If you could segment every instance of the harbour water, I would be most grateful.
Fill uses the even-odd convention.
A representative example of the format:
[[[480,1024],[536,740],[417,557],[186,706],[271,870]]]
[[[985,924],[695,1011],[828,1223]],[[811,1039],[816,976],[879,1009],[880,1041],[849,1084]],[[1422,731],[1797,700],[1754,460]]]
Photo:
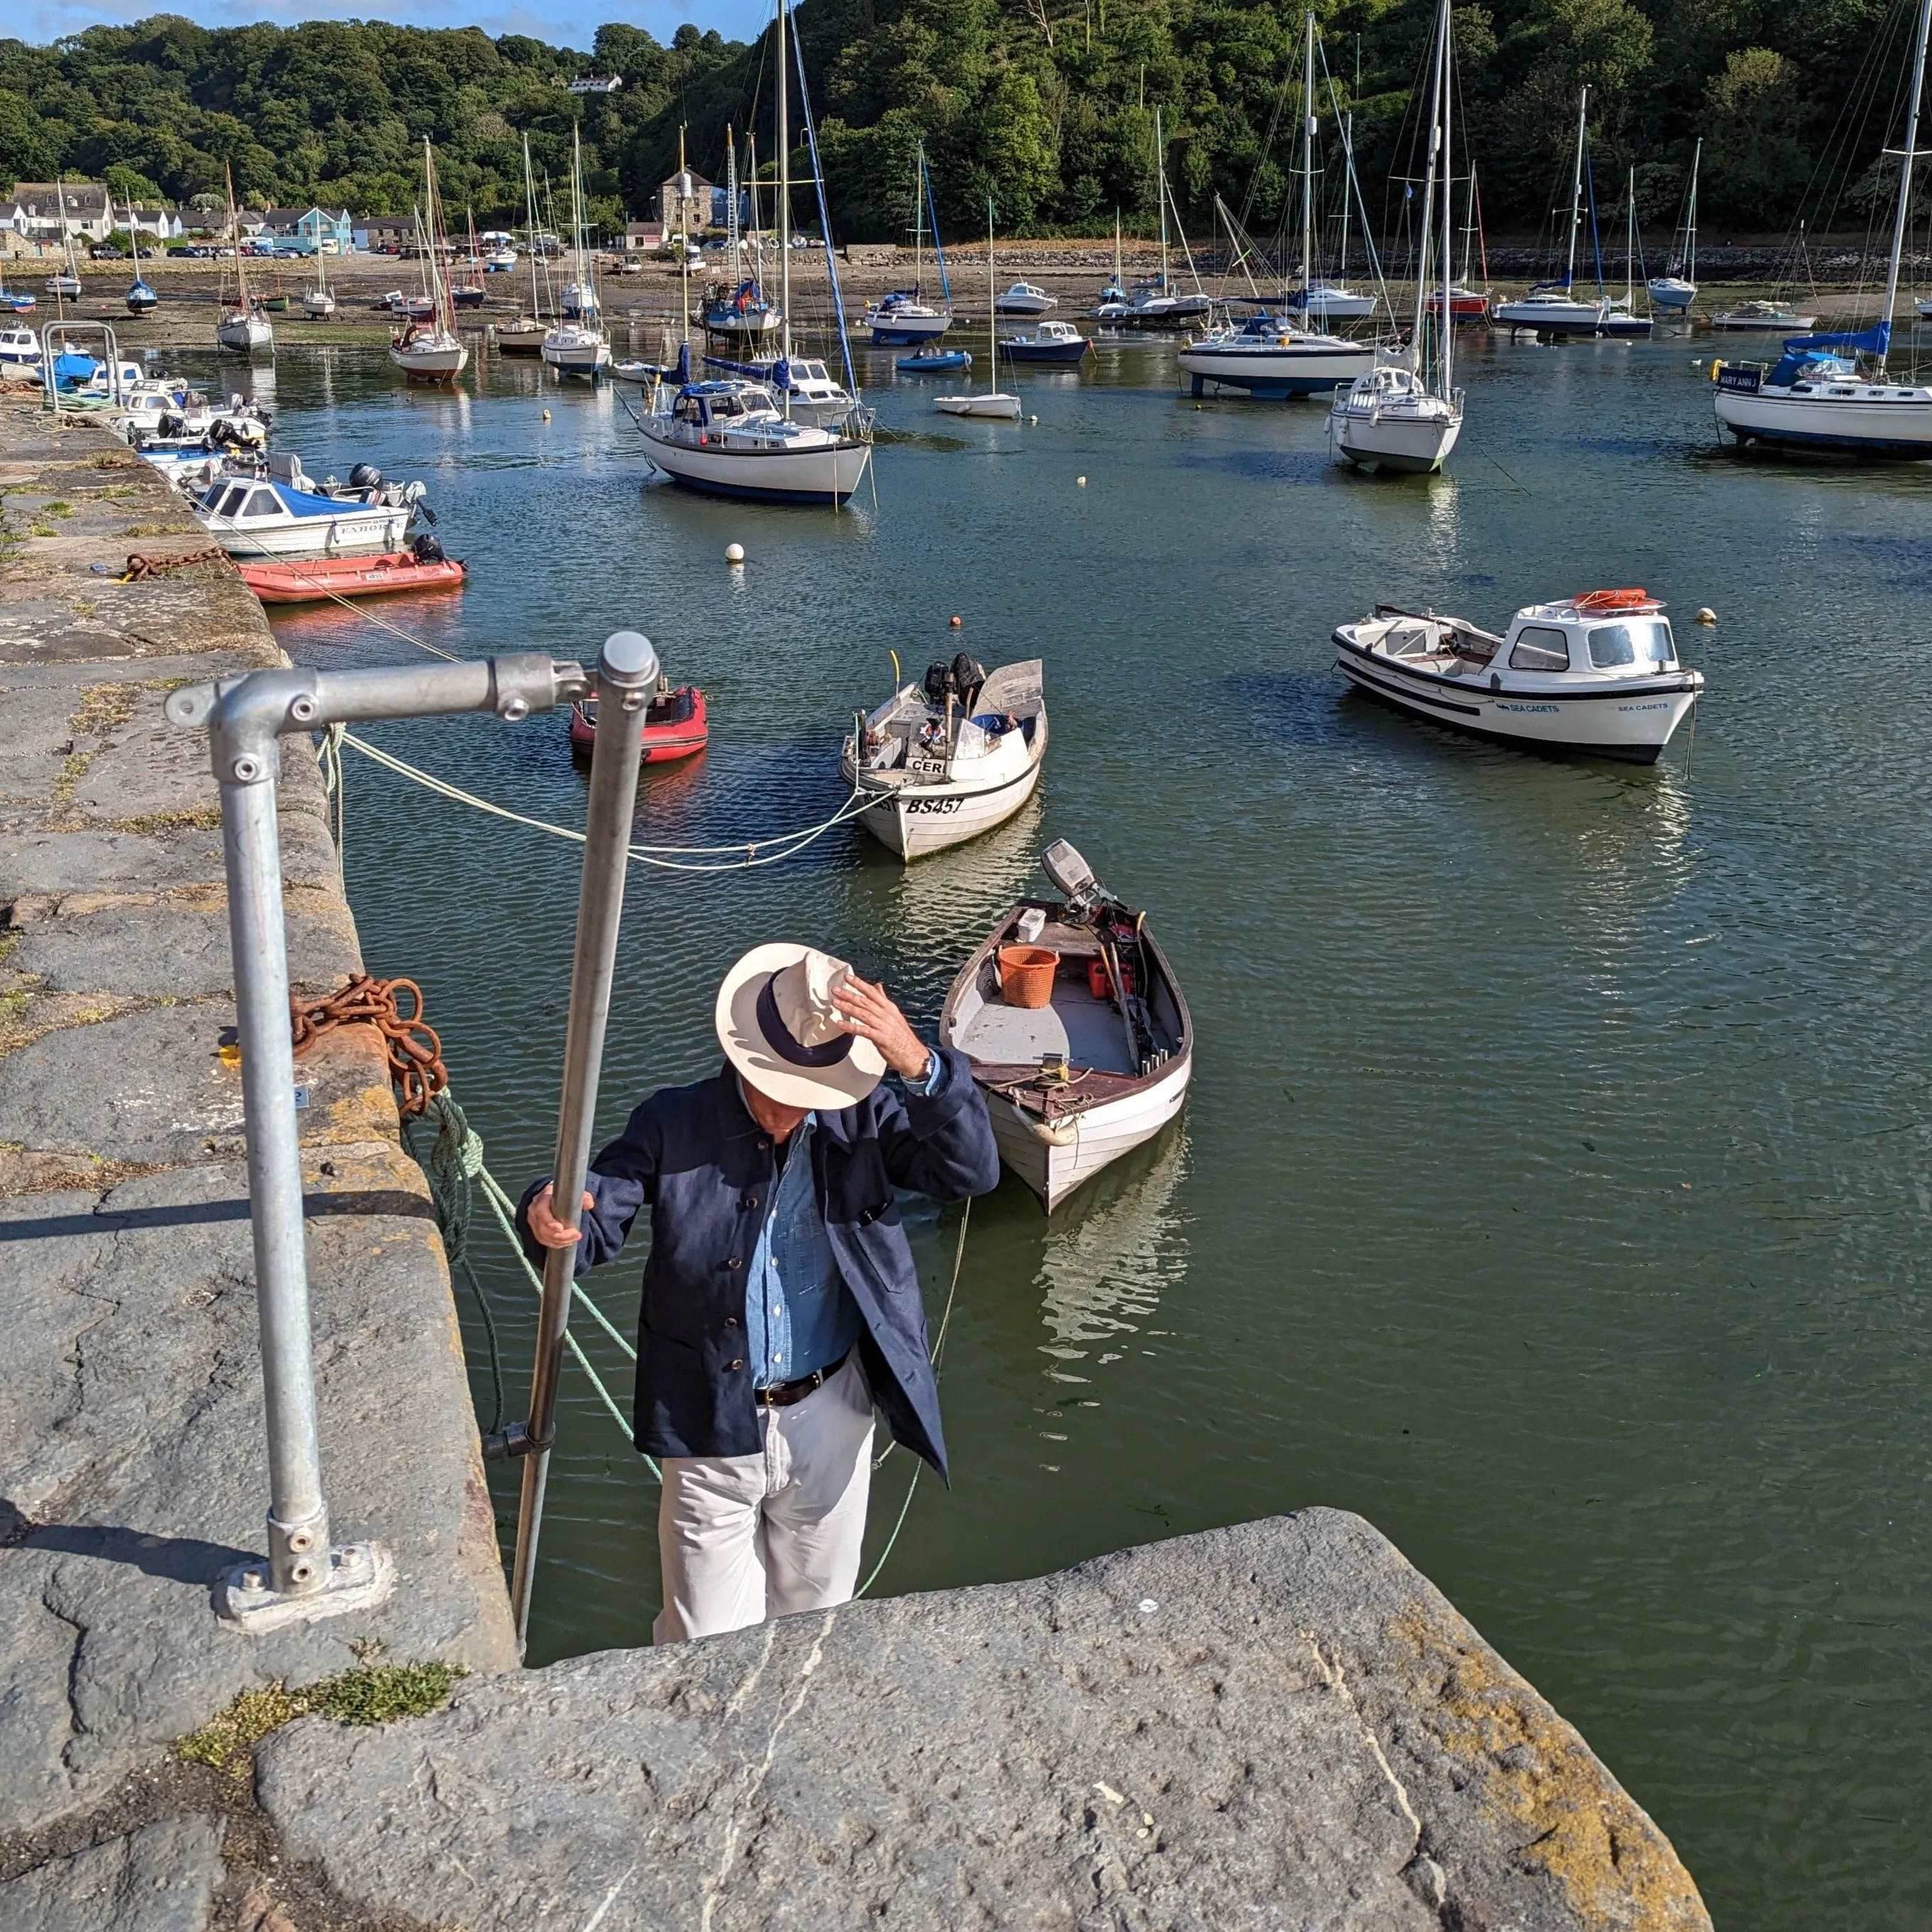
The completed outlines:
[[[456,394],[405,392],[379,350],[289,353],[272,376],[278,440],[317,476],[364,460],[428,482],[444,542],[472,568],[462,596],[386,602],[370,614],[466,655],[538,647],[588,661],[607,632],[634,625],[710,697],[712,742],[702,760],[646,776],[639,838],[671,847],[763,838],[826,818],[841,802],[836,752],[850,712],[940,655],[1045,658],[1054,742],[1038,800],[1008,827],[908,871],[847,828],[785,862],[716,874],[634,868],[601,1112],[716,1066],[710,1000],[724,966],[759,939],[809,938],[884,978],[919,1024],[1054,836],[1149,915],[1186,984],[1200,1039],[1193,1096],[1180,1127],[1046,1220],[1013,1183],[972,1209],[942,1372],[954,1485],[922,1478],[875,1590],[896,1592],[1035,1574],[1119,1546],[1318,1502],[1357,1509],[1381,1527],[1565,1713],[1674,1840],[1723,1927],[1919,1928],[1932,1918],[1924,1740],[1932,1719],[1927,1466],[1928,923],[1932,473],[1742,460],[1717,451],[1708,386],[1682,338],[1648,344],[1472,346],[1467,428],[1445,479],[1387,482],[1330,466],[1321,404],[1194,404],[1156,346],[1107,346],[1085,378],[1021,377],[1034,426],[947,423],[880,356],[878,489],[844,515],[704,502],[653,482],[620,400],[491,359]],[[579,850],[437,799],[349,754],[346,872],[370,970],[420,980],[460,1097],[512,1192],[548,1164]],[[1670,598],[1683,655],[1710,680],[1701,714],[1654,771],[1538,759],[1444,736],[1345,690],[1328,636],[1379,596],[1453,610],[1492,627],[1534,598],[1633,584]],[[550,1489],[532,1660],[646,1641],[657,1600],[653,1492],[640,1462],[573,1368]],[[367,736],[436,775],[537,819],[580,824],[585,781],[557,718],[368,728]],[[526,1282],[490,1234],[477,1244],[502,1348],[504,1415],[523,1413],[532,1328]],[[408,660],[402,640],[340,609],[276,618],[291,654],[324,665]],[[909,1210],[935,1324],[947,1298],[960,1214]],[[902,1451],[878,1472],[870,1551],[884,1550],[913,1472]],[[494,1403],[483,1324],[461,1292],[473,1390],[486,1426]],[[589,1283],[620,1329],[634,1315],[637,1256]],[[580,1320],[590,1357],[627,1402],[620,1354]],[[506,1538],[517,1476],[492,1473]]]

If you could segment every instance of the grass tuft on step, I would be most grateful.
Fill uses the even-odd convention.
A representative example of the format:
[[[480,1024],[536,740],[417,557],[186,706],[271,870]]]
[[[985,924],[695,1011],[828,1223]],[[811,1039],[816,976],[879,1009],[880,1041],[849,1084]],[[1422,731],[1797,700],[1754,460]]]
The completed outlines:
[[[414,1664],[371,1664],[292,1691],[280,1683],[240,1694],[226,1709],[204,1726],[178,1741],[175,1750],[180,1758],[243,1777],[248,1769],[253,1747],[260,1740],[299,1716],[320,1714],[350,1725],[369,1726],[428,1714],[442,1706],[455,1682],[469,1673],[462,1664],[434,1661]]]

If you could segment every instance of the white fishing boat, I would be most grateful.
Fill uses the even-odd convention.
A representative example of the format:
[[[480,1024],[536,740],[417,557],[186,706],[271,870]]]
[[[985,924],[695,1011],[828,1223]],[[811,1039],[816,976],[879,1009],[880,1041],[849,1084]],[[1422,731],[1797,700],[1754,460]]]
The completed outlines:
[[[1647,285],[1653,303],[1671,316],[1682,316],[1688,311],[1698,292],[1696,277],[1698,176],[1701,159],[1701,136],[1696,143],[1681,221],[1673,238],[1672,254],[1664,275],[1651,278]]]
[[[586,245],[580,134],[574,124],[572,183],[573,230],[577,265],[577,280],[564,289],[562,320],[545,334],[540,351],[544,364],[560,374],[587,377],[593,382],[611,360],[611,351],[600,322],[592,262]]]
[[[42,349],[39,334],[31,327],[10,326],[0,328],[0,379],[19,379],[24,376],[38,376],[42,360]]]
[[[235,556],[332,556],[404,549],[425,490],[421,482],[387,484],[379,473],[358,465],[347,485],[318,484],[304,474],[297,457],[282,452],[268,458],[266,467],[225,466],[190,502],[193,514],[224,551]]]
[[[1888,378],[1886,366],[1907,229],[1928,39],[1932,38],[1932,0],[1921,1],[1902,152],[1900,163],[1886,286],[1877,320],[1867,330],[1796,335],[1786,339],[1776,365],[1718,364],[1714,403],[1717,421],[1742,445],[1758,442],[1905,460],[1932,459],[1932,386]]]
[[[950,286],[922,142],[916,152],[914,183],[915,274],[910,288],[890,292],[863,311],[861,319],[874,346],[916,346],[943,337],[952,324]],[[941,283],[941,300],[937,306],[926,300],[922,286],[922,242],[928,210],[934,247],[934,260]]]
[[[1083,1183],[1161,1132],[1180,1112],[1192,1076],[1192,1018],[1172,968],[1153,935],[1146,915],[1108,894],[1073,847],[1059,840],[1042,855],[1042,867],[1062,897],[1024,900],[1006,913],[956,977],[940,1011],[939,1042],[966,1053],[987,1105],[1002,1161],[1051,1213]]]
[[[995,313],[1004,315],[1030,316],[1044,315],[1058,305],[1057,298],[1035,285],[1022,280],[1014,283],[1007,290],[997,296],[993,304]]]
[[[1018,396],[1001,392],[998,387],[998,344],[997,334],[998,304],[992,300],[994,283],[993,203],[990,196],[988,201],[988,388],[986,392],[936,396],[932,404],[937,411],[956,416],[1017,421],[1022,412]]]
[[[908,681],[872,713],[858,715],[842,750],[841,772],[855,793],[870,801],[860,814],[859,822],[892,851],[909,861],[968,840],[1012,817],[1033,794],[1048,740],[1042,662],[1036,658],[1000,667],[989,674],[964,652],[931,666],[922,685]]]
[[[1453,0],[1440,0],[1432,81],[1430,133],[1421,220],[1414,323],[1407,346],[1381,355],[1376,367],[1358,376],[1331,406],[1329,427],[1331,452],[1353,464],[1396,472],[1427,474],[1438,470],[1454,447],[1462,426],[1463,397],[1452,384],[1455,329],[1451,298],[1453,143]],[[1436,233],[1440,169],[1440,234]],[[1432,286],[1432,266],[1439,274],[1439,284]]]
[[[1681,665],[1663,604],[1640,589],[1593,592],[1517,611],[1505,636],[1491,634],[1460,619],[1378,604],[1367,618],[1335,630],[1338,668],[1359,688],[1414,715],[1472,734],[1546,752],[1580,752],[1646,765],[1655,762],[1703,688],[1702,674]]]

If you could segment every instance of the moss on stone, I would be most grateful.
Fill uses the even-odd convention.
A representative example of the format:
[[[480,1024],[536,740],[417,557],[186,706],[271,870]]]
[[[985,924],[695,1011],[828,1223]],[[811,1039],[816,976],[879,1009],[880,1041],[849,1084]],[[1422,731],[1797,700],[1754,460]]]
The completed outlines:
[[[428,1714],[442,1706],[455,1682],[468,1674],[465,1666],[439,1660],[410,1665],[370,1664],[293,1691],[279,1682],[261,1690],[244,1691],[211,1723],[178,1741],[175,1749],[179,1758],[244,1777],[251,1761],[252,1748],[264,1737],[298,1717],[320,1714],[348,1725],[370,1726]]]

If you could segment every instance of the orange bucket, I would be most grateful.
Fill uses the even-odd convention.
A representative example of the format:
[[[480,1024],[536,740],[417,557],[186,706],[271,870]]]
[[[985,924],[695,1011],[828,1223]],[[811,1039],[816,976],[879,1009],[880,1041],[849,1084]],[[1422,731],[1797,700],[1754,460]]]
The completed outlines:
[[[1048,1006],[1060,956],[1054,952],[1039,947],[1015,945],[1000,948],[998,956],[1000,990],[1007,1004],[1022,1008],[1037,1009]]]

